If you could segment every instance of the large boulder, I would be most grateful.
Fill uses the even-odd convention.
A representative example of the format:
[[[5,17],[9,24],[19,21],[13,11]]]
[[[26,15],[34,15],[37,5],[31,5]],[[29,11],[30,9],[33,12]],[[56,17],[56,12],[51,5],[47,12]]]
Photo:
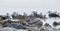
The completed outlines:
[[[10,27],[6,27],[4,28],[0,28],[0,31],[15,31],[17,29]]]
[[[5,28],[0,28],[0,31],[28,31],[28,29],[16,29],[12,27],[3,27]]]
[[[47,16],[52,17],[60,17],[59,15],[54,13],[51,13]]]
[[[22,25],[18,24],[13,24],[15,23],[9,25],[9,27],[12,27],[18,29],[28,29]]]
[[[57,22],[53,22],[53,26],[57,26],[59,24]]]
[[[29,19],[31,20],[27,23],[31,26],[36,26],[40,27],[44,24],[43,23],[40,19],[36,18],[32,18],[34,19]]]

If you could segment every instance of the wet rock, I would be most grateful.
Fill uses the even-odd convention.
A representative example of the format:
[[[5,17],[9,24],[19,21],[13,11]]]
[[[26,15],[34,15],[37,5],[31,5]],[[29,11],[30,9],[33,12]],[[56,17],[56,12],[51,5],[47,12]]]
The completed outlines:
[[[12,27],[3,27],[5,28],[0,28],[0,31],[28,31],[28,29],[16,29]]]
[[[0,23],[0,28],[2,28],[3,27]]]
[[[8,27],[10,25],[11,21],[6,21],[1,25],[4,27]]]
[[[41,27],[40,31],[58,31],[58,30],[50,25],[51,24],[46,23],[45,25]]]
[[[29,26],[28,31],[40,31],[40,28],[34,27],[30,27]]]
[[[44,26],[50,26],[50,27],[52,26],[47,23],[46,22]]]
[[[47,16],[52,17],[60,17],[58,14],[54,13],[51,13]]]
[[[1,15],[0,17],[0,21],[4,20],[3,19]]]
[[[53,26],[57,26],[59,24],[57,22],[53,22]]]
[[[10,27],[6,27],[4,28],[0,28],[0,31],[15,31],[17,29]]]
[[[28,31],[28,29],[24,30],[25,29],[18,29],[15,31]]]
[[[60,28],[58,28],[58,31],[60,31]]]
[[[9,28],[10,27],[12,27],[18,29],[25,29],[27,28],[22,25],[18,24],[10,24]]]
[[[39,29],[42,25],[43,27],[43,22],[39,21],[36,23],[35,22],[35,26],[39,27]]]
[[[58,30],[52,27],[48,26],[44,26],[42,27],[41,27],[40,31],[58,31]]]
[[[27,21],[30,21],[27,23],[31,26],[37,26],[41,27],[43,24],[43,22],[39,19],[41,18],[34,18]]]

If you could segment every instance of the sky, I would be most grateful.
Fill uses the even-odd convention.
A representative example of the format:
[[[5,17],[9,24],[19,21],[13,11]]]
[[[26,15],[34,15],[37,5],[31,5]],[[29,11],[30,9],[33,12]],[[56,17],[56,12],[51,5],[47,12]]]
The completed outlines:
[[[55,11],[60,10],[60,0],[0,0],[0,14],[4,14],[9,13],[11,14],[15,11],[20,13],[20,14],[24,13],[22,12],[31,13],[31,11],[35,11],[42,12],[43,9],[43,13],[44,12],[48,10],[52,10],[50,11],[54,10]]]
[[[5,8],[60,8],[60,0],[0,0],[0,7]]]

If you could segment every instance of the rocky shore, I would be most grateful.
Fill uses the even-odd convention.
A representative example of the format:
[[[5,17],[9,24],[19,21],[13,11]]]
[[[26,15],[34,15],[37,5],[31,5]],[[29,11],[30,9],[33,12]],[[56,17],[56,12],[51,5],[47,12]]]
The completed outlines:
[[[7,15],[2,16],[1,14],[0,17],[0,31],[60,31],[60,27],[56,28],[59,24],[60,26],[60,20],[58,23],[57,21],[57,17],[59,20],[60,18],[59,19],[60,16],[60,15],[53,13],[48,14],[49,17],[46,17],[46,15],[42,15],[42,13],[38,14],[35,12],[33,12],[33,15],[31,15],[27,16],[24,12],[24,15],[19,15],[14,12],[13,14],[9,16],[8,12]],[[52,22],[47,22],[47,21],[51,21]],[[51,19],[54,18],[53,20]],[[11,16],[11,17],[10,18],[10,16]],[[51,20],[48,20],[49,19]],[[54,20],[55,20],[55,21],[54,22]]]

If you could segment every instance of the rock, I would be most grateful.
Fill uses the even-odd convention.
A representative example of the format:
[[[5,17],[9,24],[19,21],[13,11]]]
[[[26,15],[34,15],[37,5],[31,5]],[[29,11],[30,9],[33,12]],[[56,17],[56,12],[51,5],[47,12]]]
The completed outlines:
[[[53,26],[57,26],[59,24],[57,22],[53,22]]]
[[[3,27],[0,23],[0,28],[2,28]]]
[[[50,26],[50,27],[52,26],[47,23],[46,22],[44,26]]]
[[[52,27],[48,26],[44,26],[42,27],[41,27],[40,31],[58,31],[58,30]]]
[[[4,20],[3,19],[1,15],[0,17],[0,21]]]
[[[10,27],[6,27],[4,28],[0,28],[0,31],[15,31],[17,29]]]
[[[18,29],[15,31],[28,31],[28,29],[24,30],[25,29]]]
[[[27,28],[22,25],[18,24],[10,24],[9,28],[10,27],[12,27],[18,29],[25,29]]]
[[[57,29],[60,31],[60,28]]]

